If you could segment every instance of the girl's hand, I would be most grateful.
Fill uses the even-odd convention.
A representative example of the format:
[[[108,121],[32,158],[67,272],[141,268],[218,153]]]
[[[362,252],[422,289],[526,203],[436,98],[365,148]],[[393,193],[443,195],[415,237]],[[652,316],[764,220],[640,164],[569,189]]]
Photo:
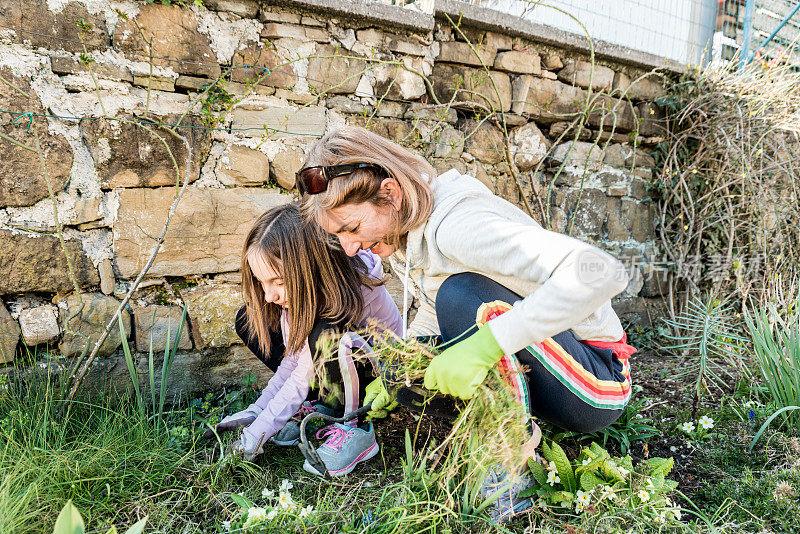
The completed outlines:
[[[213,430],[210,428],[205,431],[202,437],[206,439],[210,439],[214,437],[214,430],[218,433],[249,425],[255,420],[262,410],[257,405],[251,405],[246,409],[235,413],[225,417],[215,426]]]
[[[231,444],[227,453],[230,454],[242,455],[245,460],[249,461],[253,461],[258,455],[263,453],[263,439],[256,438],[245,429],[242,432],[240,439]]]
[[[445,350],[440,354],[432,359],[424,377],[424,385],[426,389],[434,390],[466,400],[474,396],[478,387],[486,377],[489,369],[504,355],[488,325],[484,325],[475,333]]]

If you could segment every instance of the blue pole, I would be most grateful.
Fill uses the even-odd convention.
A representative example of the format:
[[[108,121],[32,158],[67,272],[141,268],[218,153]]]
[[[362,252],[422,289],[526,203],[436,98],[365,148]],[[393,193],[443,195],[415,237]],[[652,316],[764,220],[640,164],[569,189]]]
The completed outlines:
[[[743,37],[740,52],[740,63],[739,68],[741,69],[746,65],[749,53],[749,49],[752,33],[752,22],[754,7],[754,0],[747,0],[745,8],[745,17],[743,25]]]
[[[778,26],[758,48],[754,52],[754,53],[763,48],[767,45],[797,12],[800,8],[800,1],[794,8],[782,21]],[[749,57],[748,60],[749,63]]]

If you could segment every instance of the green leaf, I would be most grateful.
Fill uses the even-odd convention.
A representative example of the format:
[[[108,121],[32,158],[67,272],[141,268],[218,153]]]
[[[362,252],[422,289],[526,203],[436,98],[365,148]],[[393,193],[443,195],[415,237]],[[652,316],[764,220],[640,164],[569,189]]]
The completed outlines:
[[[252,502],[248,499],[242,495],[236,494],[231,494],[231,498],[233,502],[242,508],[246,510],[254,506]]]
[[[84,523],[80,513],[70,499],[67,502],[59,514],[55,523],[53,534],[84,534],[85,530]]]
[[[667,458],[655,457],[649,459],[646,461],[647,469],[647,473],[651,475],[651,476],[660,475],[664,477],[671,471],[674,465],[674,459],[671,457]]]
[[[569,460],[562,448],[557,443],[553,442],[551,446],[551,454],[556,467],[557,471],[562,483],[567,490],[574,493],[577,489],[577,483],[573,469]]]
[[[141,534],[144,530],[147,521],[147,517],[145,517],[127,529],[124,534]]]
[[[545,459],[549,462],[553,461],[551,450],[546,441],[547,440],[543,440],[542,443],[542,454]]]
[[[539,485],[545,485],[547,481],[547,470],[541,465],[532,458],[528,460],[530,470],[532,475]]]
[[[580,478],[580,482],[581,488],[585,491],[590,491],[597,486],[601,485],[605,485],[605,481],[592,472],[588,471],[581,474]]]

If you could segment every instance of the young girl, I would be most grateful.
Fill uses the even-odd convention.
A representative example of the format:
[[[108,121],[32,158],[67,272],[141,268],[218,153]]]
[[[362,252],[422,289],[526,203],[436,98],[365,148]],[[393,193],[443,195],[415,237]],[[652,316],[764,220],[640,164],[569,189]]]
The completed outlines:
[[[366,249],[389,259],[406,286],[412,282],[421,306],[410,328],[412,335],[441,335],[444,341],[461,339],[434,358],[425,373],[424,387],[465,399],[471,398],[491,367],[497,364],[528,368],[516,392],[531,413],[567,430],[590,433],[606,427],[620,416],[630,396],[629,357],[636,350],[626,343],[626,336],[609,300],[627,287],[627,276],[620,263],[602,250],[569,236],[546,230],[514,205],[492,194],[481,182],[454,169],[437,176],[430,163],[393,142],[359,127],[344,127],[323,136],[311,146],[297,180],[307,215],[340,240],[343,249],[352,256]],[[515,500],[514,488],[494,503],[501,519],[531,504],[529,500]],[[385,392],[372,403],[373,410],[392,400]],[[533,441],[542,436],[534,424]]]
[[[399,333],[401,322],[399,311],[383,285],[380,258],[369,252],[349,257],[315,226],[303,223],[296,204],[287,204],[270,210],[257,219],[244,244],[241,272],[245,306],[237,313],[236,324],[237,332],[251,349],[274,373],[260,397],[246,409],[223,419],[216,428],[222,430],[243,427],[240,438],[231,448],[251,460],[263,451],[263,445],[270,437],[276,444],[293,445],[299,438],[298,420],[312,411],[326,409],[307,400],[313,375],[316,342],[321,332],[328,329],[342,330],[363,327],[369,319]],[[349,425],[334,424],[327,427],[318,435],[329,439],[317,450],[332,476],[347,474],[359,463],[377,454],[378,448],[371,422],[365,430],[353,422]],[[339,366],[332,374],[341,378],[339,400],[345,404],[345,412],[357,408],[368,380],[365,367],[356,368],[351,358],[340,359]],[[304,468],[315,472],[307,463]]]

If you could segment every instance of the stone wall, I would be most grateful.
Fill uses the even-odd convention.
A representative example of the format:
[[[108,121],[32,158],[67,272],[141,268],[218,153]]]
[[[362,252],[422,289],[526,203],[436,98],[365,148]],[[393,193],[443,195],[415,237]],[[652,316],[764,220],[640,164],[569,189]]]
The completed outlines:
[[[254,218],[266,209],[292,200],[294,175],[309,143],[342,124],[360,124],[420,152],[440,171],[455,168],[474,176],[500,195],[528,210],[545,226],[593,242],[631,264],[632,283],[614,303],[623,319],[641,323],[657,315],[661,286],[655,276],[654,207],[649,190],[655,163],[649,151],[660,141],[663,113],[656,101],[664,90],[658,77],[639,78],[660,61],[609,48],[592,64],[585,43],[546,36],[471,5],[458,27],[460,4],[452,1],[435,2],[433,15],[368,2],[207,0],[204,7],[90,0],[0,0],[0,133],[28,146],[39,144],[47,174],[38,155],[4,139],[0,179],[0,363],[10,364],[34,346],[39,357],[50,348],[67,357],[79,355],[87,340],[96,339],[145,264],[168,215],[178,179],[190,182],[172,217],[159,254],[123,314],[124,329],[135,351],[163,350],[167,327],[174,333],[184,304],[190,317],[179,341],[178,383],[189,389],[217,387],[236,381],[248,370],[264,370],[233,332],[233,315],[241,304],[239,267],[242,241]],[[103,346],[96,376],[124,376],[117,328]],[[179,125],[174,136],[162,124]],[[399,283],[390,282],[394,295],[400,295]],[[63,246],[56,229],[63,225]],[[211,92],[202,92],[219,78]]]

